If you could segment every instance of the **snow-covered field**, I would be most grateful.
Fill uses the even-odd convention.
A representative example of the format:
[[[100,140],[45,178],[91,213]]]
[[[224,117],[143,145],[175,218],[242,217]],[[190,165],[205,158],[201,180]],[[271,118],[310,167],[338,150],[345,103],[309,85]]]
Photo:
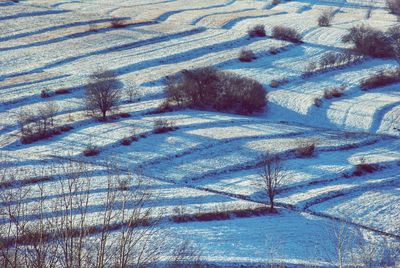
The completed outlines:
[[[279,214],[217,221],[180,223],[168,222],[162,226],[181,239],[193,239],[201,250],[203,260],[224,265],[257,264],[270,261],[294,264],[322,264],[327,261],[320,247],[329,224],[345,221],[352,226],[359,228],[370,241],[380,238],[400,240],[400,93],[399,84],[362,92],[358,83],[382,67],[396,67],[396,61],[367,58],[353,65],[303,78],[302,73],[309,62],[317,62],[326,52],[339,52],[348,47],[340,41],[349,28],[363,23],[384,30],[396,24],[398,19],[386,9],[384,0],[292,0],[275,5],[269,0],[26,0],[18,3],[0,0],[0,148],[1,166],[8,166],[19,171],[18,180],[27,180],[37,174],[51,174],[50,166],[61,158],[82,159],[91,164],[92,184],[89,207],[94,219],[106,194],[103,190],[107,182],[104,172],[106,161],[113,160],[125,174],[138,169],[155,195],[147,205],[165,210],[166,215],[174,215],[177,207],[184,208],[186,213],[252,207],[269,202],[259,186],[259,157],[267,152],[280,154],[284,158],[285,185],[277,197]],[[148,114],[163,101],[163,79],[182,70],[207,66],[212,66],[258,80],[268,91],[268,107],[262,114],[244,116],[207,111],[185,110],[159,114]],[[103,123],[89,117],[83,110],[84,87],[90,75],[100,69],[114,70],[125,87],[136,85],[140,90],[140,100],[131,104],[125,99],[119,110],[132,116]],[[20,144],[18,118],[19,111],[34,111],[46,101],[54,102],[60,108],[55,119],[62,124],[71,124],[73,129],[60,135],[30,144]],[[247,29],[256,24],[264,24],[268,35],[273,27],[279,25],[293,27],[302,35],[304,43],[297,45],[270,38],[248,38]],[[63,174],[61,169],[56,169],[59,177],[44,182],[42,189],[49,203],[61,197],[55,193]],[[323,96],[325,88],[347,85],[343,97],[323,100],[321,107],[314,106],[314,99]],[[175,123],[178,130],[162,134],[152,134],[153,122],[158,119],[166,119]],[[315,142],[316,152],[312,158],[296,158],[293,151],[304,142]],[[375,173],[351,176],[361,158],[380,167]],[[335,12],[331,27],[318,27],[317,18],[327,9]],[[253,49],[258,59],[247,63],[238,61],[238,53],[244,48]],[[20,187],[34,187],[24,201],[32,209],[38,200],[39,190],[34,183]],[[70,94],[40,98],[41,90],[55,91],[63,88],[70,89]],[[82,157],[82,150],[92,145],[100,147],[100,155],[89,158]],[[120,141],[133,134],[146,136],[128,146],[123,146]],[[128,26],[121,28],[109,27],[112,17],[124,18]],[[287,78],[289,82],[277,88],[269,87],[271,80]],[[271,47],[285,48],[275,56],[267,52]],[[26,218],[36,220],[34,213]]]

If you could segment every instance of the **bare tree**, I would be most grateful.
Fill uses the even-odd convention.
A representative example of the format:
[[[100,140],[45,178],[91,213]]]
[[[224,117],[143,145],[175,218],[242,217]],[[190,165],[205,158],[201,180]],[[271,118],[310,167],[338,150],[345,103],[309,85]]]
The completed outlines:
[[[270,207],[271,212],[274,211],[274,203],[275,197],[279,192],[280,187],[284,184],[286,176],[283,171],[282,161],[278,155],[265,154],[261,157],[261,161],[262,167],[260,175],[261,180],[259,184],[267,194],[269,199]]]
[[[138,88],[136,84],[133,84],[125,87],[125,92],[128,98],[128,101],[131,103],[135,101],[139,96],[139,92]]]
[[[365,238],[361,229],[351,225],[345,221],[335,221],[327,224],[326,228],[318,248],[322,250],[321,252],[325,259],[333,265],[340,268],[347,267],[365,267],[369,268],[378,267],[395,267],[396,261],[399,261],[400,257],[396,249],[399,245],[399,241],[389,241],[383,237],[375,237],[372,241]]]
[[[54,118],[58,111],[59,107],[53,102],[47,102],[38,109],[37,115],[38,121],[41,126],[40,128],[41,128],[43,133],[46,133],[50,127],[54,127],[55,123]]]
[[[120,89],[121,85],[115,73],[111,71],[99,71],[90,76],[90,81],[85,87],[85,98],[86,106],[87,110],[93,113],[100,112],[104,121],[105,121],[107,113],[113,110],[118,108],[121,95]]]

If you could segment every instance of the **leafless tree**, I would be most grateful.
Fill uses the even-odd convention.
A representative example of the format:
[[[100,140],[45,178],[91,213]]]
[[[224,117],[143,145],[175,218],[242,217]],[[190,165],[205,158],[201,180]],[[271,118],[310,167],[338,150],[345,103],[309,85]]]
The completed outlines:
[[[99,71],[90,76],[90,80],[85,87],[85,98],[86,106],[87,110],[93,113],[100,112],[104,121],[105,121],[107,113],[118,108],[121,95],[120,89],[121,85],[118,79],[116,74],[112,71]]]
[[[58,111],[59,107],[53,102],[48,102],[38,108],[37,118],[43,133],[47,132],[49,127],[54,127],[55,123],[54,122],[54,118]]]
[[[14,268],[20,267],[23,263],[21,256],[22,248],[19,242],[26,232],[26,223],[23,219],[28,211],[26,203],[24,201],[25,197],[28,195],[29,189],[22,187],[15,187],[17,188],[8,187],[6,183],[4,186],[0,187],[0,204],[1,202],[0,211],[0,266],[7,268],[9,267]],[[16,180],[17,173],[10,168],[2,168],[1,177],[1,181],[11,182]]]
[[[128,101],[131,103],[135,101],[139,96],[139,92],[138,88],[136,84],[131,84],[133,85],[126,86],[125,89],[126,96],[128,97]]]
[[[261,158],[261,163],[262,165],[260,175],[260,180],[259,184],[262,189],[266,192],[269,199],[270,207],[271,212],[274,211],[274,203],[275,197],[279,192],[280,188],[285,182],[286,176],[283,171],[282,161],[278,155],[265,154]]]

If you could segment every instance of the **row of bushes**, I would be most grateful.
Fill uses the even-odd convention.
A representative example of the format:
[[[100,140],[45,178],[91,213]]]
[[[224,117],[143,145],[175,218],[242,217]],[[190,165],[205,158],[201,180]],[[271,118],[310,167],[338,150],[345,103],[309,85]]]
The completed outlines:
[[[283,40],[295,43],[302,43],[301,36],[297,31],[298,30],[289,27],[283,26],[276,26],[271,29],[273,30],[272,31],[271,36],[276,39]],[[264,25],[259,24],[249,28],[247,32],[250,37],[264,37],[266,36],[266,32],[265,27]]]
[[[318,62],[312,62],[307,66],[302,74],[302,78],[306,78],[318,73],[322,73],[334,69],[345,67],[362,61],[365,58],[361,55],[351,53],[348,51],[344,53],[340,52],[339,53],[335,52],[330,52],[326,53],[322,56]]]
[[[400,83],[400,68],[395,68],[397,69],[389,69],[381,70],[369,77],[362,80],[360,84],[360,88],[364,91],[366,91],[375,88],[390,85],[396,83]]]

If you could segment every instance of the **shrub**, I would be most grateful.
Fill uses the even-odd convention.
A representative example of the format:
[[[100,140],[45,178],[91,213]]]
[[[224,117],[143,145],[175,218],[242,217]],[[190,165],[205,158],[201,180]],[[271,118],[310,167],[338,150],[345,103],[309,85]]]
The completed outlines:
[[[367,78],[363,79],[360,84],[361,90],[366,91],[375,88],[385,86],[396,83],[400,83],[400,68],[396,68],[398,69],[390,70],[381,70]]]
[[[55,94],[60,95],[64,94],[68,94],[72,92],[68,89],[66,88],[62,88],[60,89],[55,90]]]
[[[242,62],[250,62],[255,59],[256,59],[256,57],[255,53],[251,50],[246,49],[242,49],[239,54],[239,60]]]
[[[94,156],[98,155],[100,152],[99,148],[96,146],[91,144],[90,143],[84,151],[83,150],[83,155],[87,157]]]
[[[166,99],[153,111],[149,112],[149,114],[158,114],[162,113],[171,112],[175,110],[176,108],[175,106],[171,104],[171,102],[167,99]]]
[[[379,58],[390,58],[394,56],[393,48],[390,41],[388,37],[384,32],[363,25],[357,26],[351,28],[348,33],[341,38],[344,43],[349,43],[353,44],[353,50],[360,54],[366,55]]]
[[[117,115],[121,118],[127,118],[131,117],[131,114],[130,114],[126,112],[122,112]]]
[[[127,146],[131,144],[132,143],[132,139],[130,138],[126,138],[126,137],[122,139],[121,142],[122,145]]]
[[[174,123],[167,120],[166,120],[159,119],[154,121],[154,127],[153,131],[155,134],[159,134],[168,132],[176,130],[177,128],[174,124]]]
[[[280,0],[272,0],[272,5],[276,5],[280,4]]]
[[[270,82],[270,87],[275,88],[276,88],[280,86],[288,83],[290,81],[286,78],[283,78],[279,79],[275,79]]]
[[[400,1],[398,0],[386,0],[387,7],[388,7],[392,14],[399,15],[400,15]]]
[[[111,24],[111,28],[123,28],[127,26],[127,22],[123,19],[122,18],[118,18],[114,17],[113,19],[112,17]]]
[[[300,142],[300,143],[296,149],[295,152],[296,157],[304,158],[313,156],[315,151],[315,143],[310,141],[302,141],[304,142]]]
[[[61,130],[56,127],[55,118],[58,111],[57,105],[52,102],[48,102],[40,107],[35,111],[29,111],[25,112],[23,111],[18,114],[18,123],[20,128],[21,136],[21,142],[24,144],[28,144],[39,140],[46,139],[53,136],[61,133]]]
[[[363,174],[370,173],[374,173],[374,172],[379,170],[379,165],[372,163],[366,163],[366,159],[363,157],[361,157],[358,164],[355,165],[355,169],[352,174],[355,176],[362,176]]]
[[[249,114],[262,111],[266,104],[266,92],[261,84],[255,80],[239,76],[235,74],[222,71],[209,67],[191,70],[184,70],[179,74],[168,79],[165,90],[167,97],[170,102],[175,103],[179,106],[200,109],[204,109],[231,112],[242,114]]]
[[[287,41],[295,43],[302,43],[301,37],[299,33],[294,29],[289,27],[281,26],[275,26],[272,31],[272,37],[278,39]]]
[[[347,88],[346,87],[345,85],[340,85],[342,86],[336,87],[328,88],[324,90],[324,98],[327,99],[337,98],[342,96],[343,95],[343,91]]]
[[[48,98],[52,96],[52,95],[51,91],[47,89],[43,89],[42,91],[41,89],[40,97],[43,98]]]
[[[320,107],[322,106],[322,102],[321,98],[316,97],[316,98],[313,99],[314,105],[319,108]]]
[[[326,11],[321,14],[321,15],[318,19],[318,25],[321,27],[326,27],[330,26],[332,20],[334,15],[334,13],[330,11]]]
[[[265,26],[261,24],[259,24],[254,26],[250,28],[249,28],[247,32],[250,37],[265,37],[266,35]]]
[[[58,128],[63,132],[66,132],[72,130],[73,128],[73,126],[66,124],[67,125],[63,125]]]
[[[279,48],[272,46],[274,47],[269,48],[268,53],[272,55],[274,55],[278,54],[281,50]]]
[[[129,180],[127,179],[122,179],[118,180],[118,183],[117,190],[126,191],[128,191],[130,187],[129,184]]]

